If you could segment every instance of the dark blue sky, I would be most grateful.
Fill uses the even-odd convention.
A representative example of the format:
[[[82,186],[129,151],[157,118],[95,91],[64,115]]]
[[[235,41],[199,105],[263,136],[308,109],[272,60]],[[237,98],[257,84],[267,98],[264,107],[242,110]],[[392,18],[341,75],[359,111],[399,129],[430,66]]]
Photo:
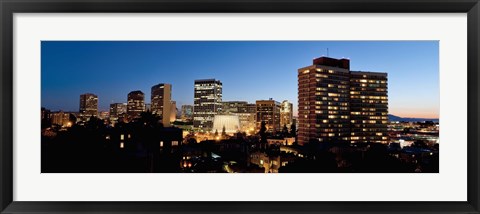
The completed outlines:
[[[438,117],[439,107],[439,56],[438,41],[417,41],[411,42],[399,41],[377,42],[355,41],[350,42],[314,41],[285,41],[271,42],[261,41],[257,42],[245,41],[141,41],[106,42],[66,41],[43,41],[41,48],[41,86],[42,106],[52,110],[78,111],[80,94],[88,92],[97,94],[99,98],[99,110],[106,111],[111,102],[126,102],[128,92],[141,89],[146,95],[146,102],[150,103],[150,87],[159,83],[172,83],[172,99],[177,101],[177,108],[184,104],[193,104],[194,79],[216,78],[223,82],[223,101],[242,100],[252,102],[256,100],[272,98],[279,101],[286,100],[293,102],[295,111],[297,104],[297,69],[312,64],[312,59],[327,54],[328,47],[330,57],[337,58],[345,57],[351,59],[351,70],[387,72],[389,77],[389,110],[391,114],[407,117]]]

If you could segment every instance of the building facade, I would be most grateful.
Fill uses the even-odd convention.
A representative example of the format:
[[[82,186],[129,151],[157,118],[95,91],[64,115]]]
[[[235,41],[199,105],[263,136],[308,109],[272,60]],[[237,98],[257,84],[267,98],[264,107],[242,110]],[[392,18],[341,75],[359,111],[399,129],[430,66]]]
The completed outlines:
[[[171,94],[172,88],[171,84],[160,83],[151,87],[151,112],[156,115],[160,116],[163,126],[166,127],[170,126],[170,118],[172,105]]]
[[[350,71],[350,61],[347,59],[335,59],[327,57],[321,57],[313,60],[313,65],[298,69],[298,141],[300,146],[313,140],[323,142],[349,142],[353,143],[362,142],[388,142],[388,138],[378,141],[377,140],[387,135],[387,125],[382,116],[388,114],[387,81],[387,74],[374,72],[358,72]],[[379,137],[371,138],[372,134]],[[376,81],[369,84],[369,80]]]
[[[280,131],[280,103],[270,98],[269,100],[257,100],[256,103],[256,131],[259,131],[261,127],[261,122],[264,121],[266,125],[267,131],[268,132],[277,133],[275,132]]]
[[[175,121],[177,117],[177,112],[176,101],[171,101],[170,114],[169,121],[170,123]]]
[[[280,125],[282,129],[285,125],[289,130],[293,122],[293,104],[289,102],[286,100],[285,100],[281,103],[280,114]]]
[[[138,90],[137,91],[133,91],[128,94],[127,101],[127,114],[128,120],[132,120],[140,117],[141,113],[144,112],[145,105],[144,100],[145,97],[143,92]]]
[[[214,116],[218,113],[222,111],[222,85],[221,81],[213,79],[204,79],[202,80],[195,80],[194,91],[194,101],[193,124],[195,129],[203,131],[212,131],[213,125]]]
[[[70,122],[70,113],[61,111],[57,111],[59,112],[52,112],[51,115],[51,120],[52,124],[57,125],[63,127],[71,127],[73,124],[71,120]]]
[[[87,94],[82,94],[81,93],[80,98],[79,115],[82,120],[88,120],[91,116],[98,117],[98,96],[94,94],[90,93],[85,93]]]
[[[125,117],[127,110],[127,104],[125,103],[114,103],[110,104],[110,119],[112,120],[116,120],[121,117]]]
[[[351,122],[351,143],[362,142],[388,143],[388,113],[387,74],[385,73],[369,72],[362,72],[350,71],[350,100]]]

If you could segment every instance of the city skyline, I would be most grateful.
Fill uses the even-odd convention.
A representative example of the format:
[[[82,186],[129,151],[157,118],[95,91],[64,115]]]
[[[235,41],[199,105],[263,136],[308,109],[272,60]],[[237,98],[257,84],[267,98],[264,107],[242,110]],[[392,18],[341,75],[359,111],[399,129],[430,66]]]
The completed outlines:
[[[178,107],[193,104],[194,80],[214,78],[223,82],[223,101],[246,101],[253,104],[257,100],[287,100],[293,103],[294,115],[298,114],[297,85],[297,69],[309,64],[312,59],[326,54],[334,58],[351,58],[351,68],[358,71],[386,72],[389,76],[389,113],[397,116],[406,117],[438,118],[439,98],[438,41],[406,42],[296,42],[240,42],[236,41],[228,42],[169,42],[42,42],[42,106],[52,110],[79,111],[78,96],[85,93],[92,93],[98,95],[98,111],[108,111],[110,103],[126,103],[128,91],[141,90],[146,98],[150,97],[150,88],[159,83],[167,83],[172,85],[172,100],[176,101]],[[337,52],[350,54],[341,55]]]

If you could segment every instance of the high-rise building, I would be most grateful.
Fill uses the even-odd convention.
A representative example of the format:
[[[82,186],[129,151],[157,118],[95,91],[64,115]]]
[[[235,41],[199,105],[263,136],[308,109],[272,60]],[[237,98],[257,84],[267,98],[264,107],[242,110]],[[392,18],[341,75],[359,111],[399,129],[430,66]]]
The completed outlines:
[[[132,120],[136,118],[139,118],[142,112],[144,112],[145,105],[144,100],[144,94],[142,91],[136,90],[138,91],[133,91],[128,94],[127,101],[127,115],[129,120]]]
[[[115,120],[119,118],[120,117],[125,117],[125,115],[127,111],[127,104],[125,103],[114,103],[110,104],[110,114],[109,112],[110,118],[111,120]]]
[[[261,127],[261,121],[265,122],[267,130],[267,132],[271,132],[274,133],[278,131],[280,131],[280,103],[271,98],[268,100],[257,100],[256,103],[256,125],[257,131],[259,131]]]
[[[181,108],[181,120],[184,121],[192,121],[193,119],[193,106],[191,105],[182,105]]]
[[[337,59],[326,57],[321,57],[313,60],[313,65],[298,69],[298,143],[302,145],[313,140],[323,142],[381,142],[376,140],[379,138],[369,138],[373,134],[381,138],[387,135],[386,130],[386,123],[376,126],[364,125],[368,123],[376,124],[383,122],[384,117],[377,118],[376,115],[388,114],[387,87],[387,77],[386,73],[363,72],[354,72],[350,71],[350,61],[347,59]],[[365,114],[374,118],[367,120],[362,117],[356,117]],[[375,115],[370,115],[366,111],[374,112]],[[376,103],[376,100],[381,102],[383,99],[384,103]],[[377,104],[381,107],[377,108],[373,104]],[[382,142],[388,142],[385,137]],[[369,83],[370,79],[375,82]],[[363,137],[356,138],[357,135]],[[350,107],[355,106],[353,110]],[[378,79],[379,83],[375,83]],[[377,92],[370,92],[372,90]],[[354,137],[352,141],[351,136]]]
[[[87,94],[81,94],[80,97],[80,102],[79,113],[82,120],[88,120],[91,116],[98,117],[98,96],[94,94],[90,93],[85,93]]]
[[[195,80],[194,91],[194,105],[193,122],[194,128],[205,131],[212,131],[214,116],[219,112],[221,112],[222,103],[222,84],[219,80],[211,79],[204,79],[200,80]]]
[[[285,125],[289,130],[292,124],[293,116],[293,104],[289,102],[286,100],[285,100],[281,103],[280,114],[280,125],[282,129]]]
[[[342,141],[346,142],[349,140],[350,132],[349,91],[349,59],[344,59],[338,60],[332,58],[323,57],[314,59],[313,65],[298,69],[298,100],[299,114],[298,141],[300,145],[307,143],[311,140],[317,140],[321,142],[338,142]]]
[[[245,108],[248,103],[249,102],[243,101],[226,101],[222,102],[222,112],[225,114],[236,113],[241,111]]]
[[[387,73],[369,72],[358,72],[350,71],[350,95],[351,129],[351,143],[362,142],[388,143],[388,114]]]
[[[171,106],[172,108],[171,99],[171,94],[172,88],[171,84],[160,83],[151,87],[151,109],[152,113],[157,115],[161,117],[162,123],[165,127],[166,127],[170,126]]]

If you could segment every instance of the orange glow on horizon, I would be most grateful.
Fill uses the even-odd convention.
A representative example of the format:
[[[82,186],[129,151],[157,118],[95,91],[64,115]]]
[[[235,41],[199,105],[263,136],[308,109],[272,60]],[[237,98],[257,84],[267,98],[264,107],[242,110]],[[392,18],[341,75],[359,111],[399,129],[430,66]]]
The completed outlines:
[[[418,118],[435,119],[439,119],[439,114],[436,112],[390,112],[389,114],[404,118]]]

